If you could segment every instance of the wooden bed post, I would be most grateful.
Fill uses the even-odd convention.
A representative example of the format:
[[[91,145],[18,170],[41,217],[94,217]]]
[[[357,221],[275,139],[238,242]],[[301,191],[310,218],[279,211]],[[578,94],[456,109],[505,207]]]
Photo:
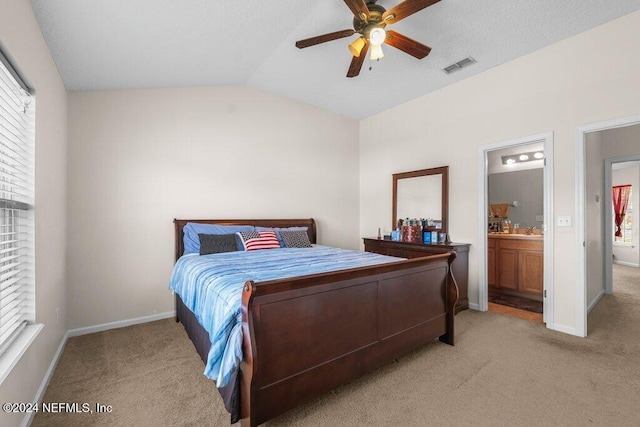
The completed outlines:
[[[244,358],[240,366],[240,405],[241,427],[252,427],[255,425],[251,416],[251,410],[253,406],[252,397],[256,394],[252,392],[252,385],[254,373],[256,366],[254,363],[254,353],[255,345],[253,336],[250,332],[253,327],[253,318],[250,312],[251,305],[256,287],[254,281],[247,281],[244,286],[242,296],[242,320],[243,342],[243,350]]]
[[[454,329],[455,306],[458,299],[459,292],[456,280],[453,275],[451,266],[457,255],[455,251],[451,251],[448,260],[448,264],[447,283],[445,291],[446,293],[446,308],[447,312],[446,317],[446,333],[438,338],[439,340],[452,346],[455,344]]]

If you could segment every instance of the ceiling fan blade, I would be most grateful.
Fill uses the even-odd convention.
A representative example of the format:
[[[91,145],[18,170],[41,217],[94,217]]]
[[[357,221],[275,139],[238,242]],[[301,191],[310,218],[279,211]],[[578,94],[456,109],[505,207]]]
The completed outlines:
[[[356,18],[361,19],[363,13],[367,19],[370,14],[370,12],[364,0],[344,0],[346,4],[350,9]]]
[[[382,18],[388,25],[399,21],[419,11],[440,1],[441,0],[405,0],[388,10],[383,14]]]
[[[342,38],[352,36],[356,31],[352,29],[348,29],[313,37],[307,39],[296,41],[295,46],[301,49],[315,45]]]
[[[431,48],[392,30],[387,30],[386,35],[385,43],[398,49],[418,59],[421,59],[427,56],[430,52]]]
[[[352,61],[348,70],[347,77],[351,78],[359,75],[362,66],[366,58],[369,46],[369,42],[367,41],[361,51],[359,57],[353,56]]]

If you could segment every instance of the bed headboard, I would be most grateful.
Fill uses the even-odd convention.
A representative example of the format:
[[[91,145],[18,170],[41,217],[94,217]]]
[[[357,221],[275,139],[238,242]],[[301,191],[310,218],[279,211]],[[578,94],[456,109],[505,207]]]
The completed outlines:
[[[316,243],[316,227],[314,218],[308,219],[174,219],[175,231],[175,261],[184,253],[183,230],[184,226],[189,222],[224,225],[250,225],[264,227],[277,227],[281,228],[292,227],[307,227],[307,233],[311,243]]]

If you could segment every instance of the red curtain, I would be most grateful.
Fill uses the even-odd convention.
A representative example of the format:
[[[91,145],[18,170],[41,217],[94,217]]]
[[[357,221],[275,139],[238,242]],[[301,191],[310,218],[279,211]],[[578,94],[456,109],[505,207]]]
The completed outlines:
[[[631,190],[631,185],[623,185],[619,186],[612,186],[613,203],[615,215],[615,220],[616,228],[615,237],[622,237],[621,226],[625,217],[628,205],[630,192]]]

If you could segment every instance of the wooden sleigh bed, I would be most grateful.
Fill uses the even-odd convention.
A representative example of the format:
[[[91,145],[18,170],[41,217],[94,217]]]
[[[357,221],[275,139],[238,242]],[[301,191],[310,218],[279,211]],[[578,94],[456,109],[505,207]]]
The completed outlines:
[[[303,403],[318,397],[336,387],[349,382],[437,338],[450,345],[454,345],[454,311],[458,290],[450,266],[456,255],[452,252],[379,265],[256,283],[250,281],[244,284],[242,299],[243,360],[241,364],[236,397],[242,426],[257,426]],[[288,220],[191,220],[175,219],[175,260],[183,254],[183,228],[189,222],[224,225],[250,225],[266,227],[306,227],[310,242],[316,244],[316,228],[314,219]],[[205,364],[210,345],[208,334],[176,293],[176,321],[181,321]],[[222,399],[235,399],[227,394],[221,390]]]

